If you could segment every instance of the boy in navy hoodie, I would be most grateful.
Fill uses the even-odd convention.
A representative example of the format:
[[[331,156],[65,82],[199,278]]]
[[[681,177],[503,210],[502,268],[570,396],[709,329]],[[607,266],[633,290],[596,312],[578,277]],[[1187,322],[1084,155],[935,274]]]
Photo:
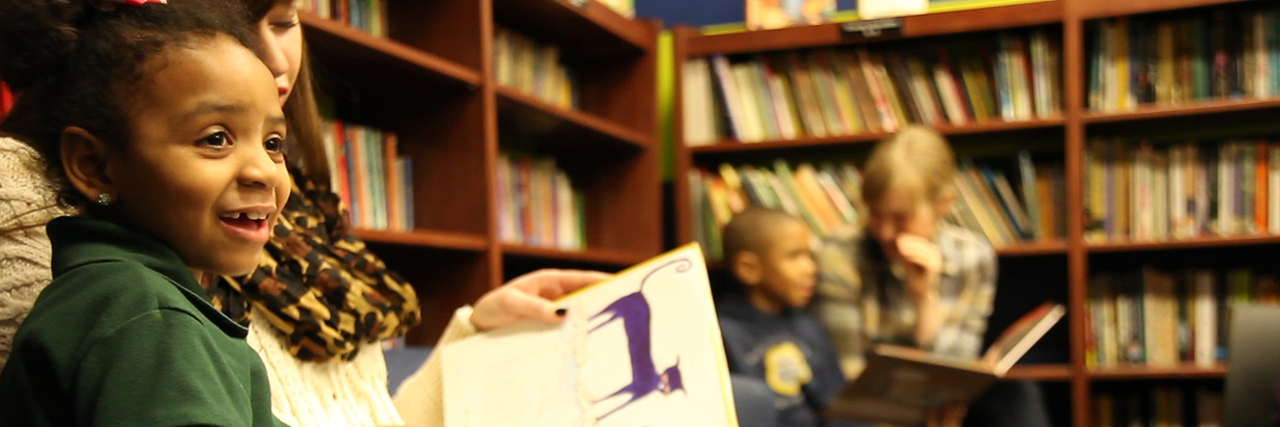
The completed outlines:
[[[772,405],[780,418],[773,425],[789,427],[814,427],[824,425],[820,410],[841,392],[845,381],[833,346],[822,324],[803,310],[813,296],[816,280],[816,266],[806,225],[795,217],[778,210],[751,208],[735,216],[725,228],[723,235],[724,253],[730,279],[738,290],[720,299],[718,309],[730,370],[738,377],[745,376],[761,380],[773,393]]]

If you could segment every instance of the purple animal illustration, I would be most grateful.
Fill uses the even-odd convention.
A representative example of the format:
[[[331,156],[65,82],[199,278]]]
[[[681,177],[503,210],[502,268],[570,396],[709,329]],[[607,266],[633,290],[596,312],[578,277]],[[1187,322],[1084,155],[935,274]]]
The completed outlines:
[[[593,402],[597,404],[616,396],[629,395],[628,400],[597,419],[602,420],[657,390],[667,395],[679,390],[684,390],[681,375],[678,355],[675,363],[661,372],[657,371],[651,349],[651,312],[649,304],[643,293],[645,285],[655,272],[676,264],[676,271],[681,273],[689,270],[692,266],[692,260],[681,258],[661,265],[653,269],[642,279],[639,290],[618,299],[590,318],[593,322],[597,318],[608,316],[603,322],[591,329],[588,333],[593,333],[616,320],[621,320],[627,338],[632,372],[632,381],[617,391]]]

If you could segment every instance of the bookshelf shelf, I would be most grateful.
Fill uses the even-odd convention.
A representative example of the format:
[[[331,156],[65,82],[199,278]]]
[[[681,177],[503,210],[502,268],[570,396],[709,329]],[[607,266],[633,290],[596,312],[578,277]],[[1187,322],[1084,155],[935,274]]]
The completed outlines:
[[[422,85],[423,80],[440,84],[462,87],[478,87],[482,79],[478,72],[448,60],[392,40],[376,37],[343,24],[303,12],[300,17],[311,52],[316,56],[316,60],[346,79],[359,84],[374,84],[390,78],[400,81],[412,81],[417,86]]]
[[[1227,367],[1221,365],[1212,367],[1204,367],[1193,365],[1181,365],[1168,367],[1135,366],[1125,367],[1113,367],[1090,370],[1087,375],[1093,380],[1155,380],[1178,379],[1212,379],[1225,377]]]
[[[1212,237],[1171,241],[1149,242],[1130,242],[1120,241],[1092,244],[1087,245],[1087,251],[1093,253],[1112,253],[1194,249],[1201,248],[1219,248],[1237,246],[1266,245],[1280,244],[1280,235],[1259,235],[1257,236],[1222,237]]]
[[[1126,0],[1122,1],[1108,0],[1071,0],[1078,3],[1082,19],[1095,19],[1158,12],[1181,9],[1242,2],[1242,0]]]
[[[1000,13],[992,13],[991,9],[969,10],[904,17],[900,35],[886,35],[872,40],[920,37],[1014,28],[1059,23],[1063,20],[1063,1],[1052,0],[1000,7]],[[844,34],[840,23],[751,32],[742,32],[699,37],[689,41],[687,56],[694,57],[718,53],[725,54],[758,53],[763,52],[824,47],[858,42],[868,40],[859,36]]]
[[[1150,120],[1182,118],[1187,117],[1214,114],[1233,113],[1280,108],[1280,98],[1269,98],[1267,99],[1228,99],[1196,102],[1175,106],[1144,106],[1132,111],[1122,112],[1089,112],[1084,114],[1081,120],[1088,124],[1115,123]]]
[[[1048,381],[1069,381],[1072,377],[1070,365],[1066,364],[1044,364],[1042,365],[1016,365],[1009,370],[1003,378],[1007,380],[1025,380]]]
[[[489,242],[482,236],[459,233],[417,230],[408,232],[385,231],[377,230],[358,229],[353,232],[357,237],[369,243],[374,243],[427,248],[477,252],[486,250]]]
[[[625,268],[643,261],[649,258],[651,254],[632,253],[600,249],[589,249],[578,251],[569,251],[552,248],[547,248],[534,246],[503,243],[501,247],[504,256],[540,260],[582,263],[610,267]]]
[[[1015,257],[1022,257],[1054,255],[1066,255],[1068,247],[1066,243],[1059,241],[1048,241],[1044,242],[1032,242],[1021,244],[1012,245],[995,248],[997,256],[1010,258]],[[707,269],[711,271],[720,270],[727,268],[725,262],[721,260],[707,260]],[[1020,368],[1016,366],[1011,370],[1016,370]]]
[[[1066,243],[1062,241],[1037,241],[999,247],[995,248],[998,256],[1005,257],[1039,256],[1044,255],[1066,255],[1068,247]]]
[[[856,145],[876,142],[892,134],[887,132],[868,132],[859,134],[829,137],[808,137],[789,140],[780,140],[743,143],[735,140],[728,140],[705,146],[690,147],[689,150],[694,154],[739,152],[744,151],[781,150],[822,146]],[[1055,128],[1064,126],[1065,120],[1058,117],[1014,122],[995,121],[955,126],[947,125],[934,128],[944,135],[969,135]]]
[[[649,37],[642,23],[625,18],[602,4],[592,0],[493,0],[493,15],[499,24],[511,27],[545,42],[550,42],[568,47],[561,52],[567,58],[588,58],[641,52],[653,49],[656,41]],[[581,6],[570,4],[581,2]]]
[[[562,108],[506,87],[498,87],[499,107],[503,114],[513,118],[513,127],[524,133],[547,136],[547,140],[575,141],[603,141],[635,148],[652,147],[656,145],[650,137],[589,113]]]

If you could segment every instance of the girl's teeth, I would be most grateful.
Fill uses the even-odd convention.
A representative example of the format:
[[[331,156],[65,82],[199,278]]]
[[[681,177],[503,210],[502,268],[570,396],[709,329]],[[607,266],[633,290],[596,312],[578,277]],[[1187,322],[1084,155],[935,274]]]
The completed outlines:
[[[220,215],[221,218],[234,219],[264,220],[270,215],[266,213],[233,213],[231,214],[224,214]]]

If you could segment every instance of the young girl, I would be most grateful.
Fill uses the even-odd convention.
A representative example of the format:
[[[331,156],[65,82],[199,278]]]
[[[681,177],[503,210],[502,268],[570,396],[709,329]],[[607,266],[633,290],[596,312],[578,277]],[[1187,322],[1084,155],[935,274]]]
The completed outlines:
[[[394,405],[387,389],[387,368],[378,342],[404,334],[419,318],[419,302],[412,286],[382,263],[350,230],[348,213],[328,186],[329,176],[302,33],[297,0],[242,0],[264,43],[260,55],[274,74],[290,129],[292,193],[259,266],[250,276],[220,280],[213,286],[223,311],[237,319],[250,321],[248,341],[267,365],[275,414],[283,421],[295,427],[397,425],[407,420],[410,425],[438,425],[443,424],[439,358],[430,358],[403,387]],[[499,327],[523,318],[559,321],[547,299],[608,276],[602,274],[571,271],[542,271],[517,279],[481,298],[474,307],[459,308],[438,344],[443,345],[481,330]]]
[[[45,289],[15,337],[12,356],[0,376],[0,410],[9,424],[28,426],[96,426],[275,425],[264,366],[243,340],[247,331],[211,306],[204,286],[212,275],[238,275],[253,270],[290,189],[282,151],[287,128],[271,73],[247,46],[255,40],[239,20],[243,13],[227,3],[190,0],[119,0],[115,1],[3,0],[0,6],[0,76],[20,93],[16,107],[1,129],[29,142],[44,157],[65,204],[84,208],[84,216],[58,218],[49,223],[54,281]]]
[[[994,296],[997,272],[995,251],[983,236],[943,221],[954,200],[955,159],[945,139],[931,130],[911,126],[876,146],[864,166],[862,192],[870,216],[863,229],[848,230],[832,238],[819,254],[820,271],[816,309],[827,325],[841,358],[846,375],[857,377],[863,369],[863,353],[880,343],[917,347],[941,354],[977,359],[982,349],[983,339]],[[964,410],[955,409],[936,414],[930,425],[958,425]]]

